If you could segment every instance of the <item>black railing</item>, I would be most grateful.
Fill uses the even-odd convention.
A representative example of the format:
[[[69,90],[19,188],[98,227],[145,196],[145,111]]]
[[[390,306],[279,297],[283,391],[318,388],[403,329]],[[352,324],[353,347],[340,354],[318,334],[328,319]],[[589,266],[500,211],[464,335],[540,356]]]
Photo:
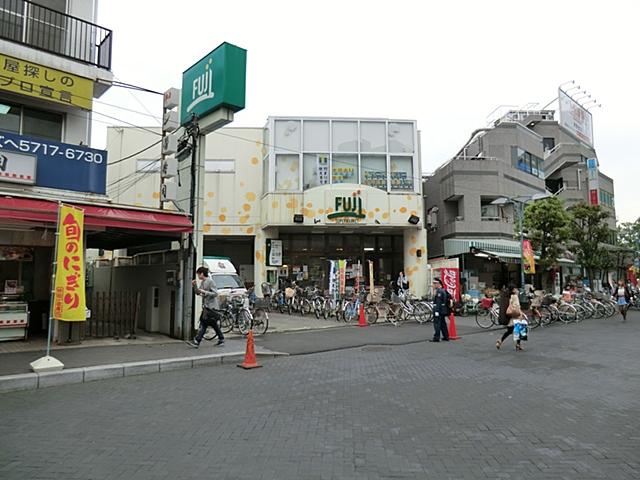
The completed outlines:
[[[109,70],[111,69],[112,42],[112,31],[81,19],[42,6],[27,0],[0,0],[0,38],[27,45],[34,48]]]

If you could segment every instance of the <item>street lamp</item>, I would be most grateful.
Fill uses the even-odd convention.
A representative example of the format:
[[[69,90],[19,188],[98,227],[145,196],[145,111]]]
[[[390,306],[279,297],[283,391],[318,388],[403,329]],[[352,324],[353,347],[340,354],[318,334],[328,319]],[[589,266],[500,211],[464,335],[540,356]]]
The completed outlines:
[[[526,205],[530,202],[544,199],[552,196],[548,191],[527,196],[505,197],[501,197],[491,202],[491,204],[500,206],[513,205],[518,217],[520,233],[520,247],[521,253],[520,258],[521,262],[520,271],[521,288],[524,288],[525,283],[524,262],[524,229],[523,225],[524,209]]]

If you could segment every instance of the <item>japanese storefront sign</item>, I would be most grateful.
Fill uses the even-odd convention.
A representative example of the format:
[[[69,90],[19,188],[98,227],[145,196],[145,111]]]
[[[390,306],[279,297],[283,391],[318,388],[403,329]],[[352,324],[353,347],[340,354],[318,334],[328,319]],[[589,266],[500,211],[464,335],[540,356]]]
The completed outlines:
[[[93,81],[88,79],[38,64],[0,54],[0,90],[3,90],[44,100],[91,110],[93,94]]]
[[[83,250],[84,246],[84,211],[70,206],[60,205],[56,249],[57,253],[54,289],[54,298],[53,319],[68,321],[86,321],[85,281],[85,270]]]
[[[523,250],[524,272],[527,274],[536,274],[535,265],[535,261],[534,252],[530,240],[523,240]]]
[[[282,240],[271,239],[267,239],[266,243],[267,249],[267,266],[282,266],[283,262],[282,258],[283,250],[282,244]]]
[[[562,126],[566,128],[578,138],[589,145],[593,145],[593,138],[592,115],[590,112],[577,102],[561,89],[558,92],[560,116],[560,122]]]
[[[332,220],[339,220],[343,222],[356,222],[367,217],[363,212],[363,204],[361,196],[354,196],[346,197],[341,196],[335,197],[335,210],[331,213],[327,215],[327,219]]]
[[[329,260],[329,266],[330,264],[329,273],[329,290],[330,296],[335,297],[338,292],[338,284],[337,279],[338,275],[337,262],[336,260]]]
[[[180,114],[180,121],[182,125],[190,121],[193,116],[201,119],[223,107],[235,112],[243,109],[245,105],[246,61],[246,50],[225,42],[212,51],[188,69],[183,73],[182,84]]]
[[[340,260],[338,261],[339,273],[339,292],[342,296],[345,293],[346,289],[346,273],[347,261],[345,260]]]
[[[441,278],[444,288],[451,294],[452,298],[456,301],[460,301],[460,277],[458,268],[441,268]]]
[[[8,132],[0,131],[0,181],[7,181],[36,184],[36,186],[102,194],[106,191],[107,152],[78,145],[74,145],[26,136]],[[13,177],[1,175],[9,172]]]

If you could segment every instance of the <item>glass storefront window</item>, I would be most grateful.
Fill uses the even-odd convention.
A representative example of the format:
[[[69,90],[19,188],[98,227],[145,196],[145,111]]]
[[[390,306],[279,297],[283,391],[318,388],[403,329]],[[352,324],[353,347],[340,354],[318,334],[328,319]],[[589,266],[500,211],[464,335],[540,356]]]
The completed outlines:
[[[303,148],[305,152],[322,151],[329,151],[330,148],[329,121],[314,121],[309,120],[304,121]]]
[[[413,124],[409,123],[389,123],[388,127],[389,147],[389,151],[393,153],[413,153],[414,146],[413,135]]]
[[[361,183],[373,187],[386,191],[387,189],[387,178],[386,155],[362,155],[361,160]]]
[[[4,103],[2,105],[10,106],[9,110],[6,114],[0,115],[0,130],[8,131],[15,133],[20,133],[20,121],[21,107]]]
[[[391,156],[391,168],[390,178],[391,186],[391,190],[414,190],[413,167],[413,157],[409,156]]]
[[[386,132],[385,123],[381,122],[361,122],[360,127],[360,150],[363,152],[386,152],[386,147],[385,136]]]
[[[333,144],[333,151],[340,152],[358,152],[358,147],[357,122],[341,121],[334,121],[332,124],[333,136],[332,140]]]
[[[287,151],[292,153],[296,153],[300,151],[300,144],[301,140],[300,135],[300,120],[277,120],[275,123],[275,148],[279,151]]]
[[[303,157],[303,189],[307,189],[316,187],[330,183],[329,182],[329,154],[325,153],[306,154],[306,152]]]
[[[60,141],[62,137],[62,123],[63,115],[55,113],[23,108],[23,134],[44,138],[56,141]]]
[[[277,154],[276,157],[275,178],[276,182],[276,190],[284,190],[288,191],[293,190],[299,190],[299,155],[283,154]]]
[[[332,162],[332,183],[336,184],[339,183],[358,183],[358,156],[356,155],[334,154]]]

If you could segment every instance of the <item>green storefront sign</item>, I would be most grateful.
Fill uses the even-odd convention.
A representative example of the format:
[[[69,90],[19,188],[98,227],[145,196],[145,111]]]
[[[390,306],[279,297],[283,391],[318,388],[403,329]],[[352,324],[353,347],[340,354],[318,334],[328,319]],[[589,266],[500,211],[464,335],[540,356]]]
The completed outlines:
[[[180,113],[180,122],[182,126],[193,118],[193,114],[198,118],[202,118],[220,108],[227,108],[235,113],[245,107],[246,67],[246,50],[225,42],[220,45],[183,73]]]
[[[327,216],[327,219],[362,219],[367,216],[363,213],[362,201],[361,197],[352,196],[350,197],[335,197],[335,211]]]

